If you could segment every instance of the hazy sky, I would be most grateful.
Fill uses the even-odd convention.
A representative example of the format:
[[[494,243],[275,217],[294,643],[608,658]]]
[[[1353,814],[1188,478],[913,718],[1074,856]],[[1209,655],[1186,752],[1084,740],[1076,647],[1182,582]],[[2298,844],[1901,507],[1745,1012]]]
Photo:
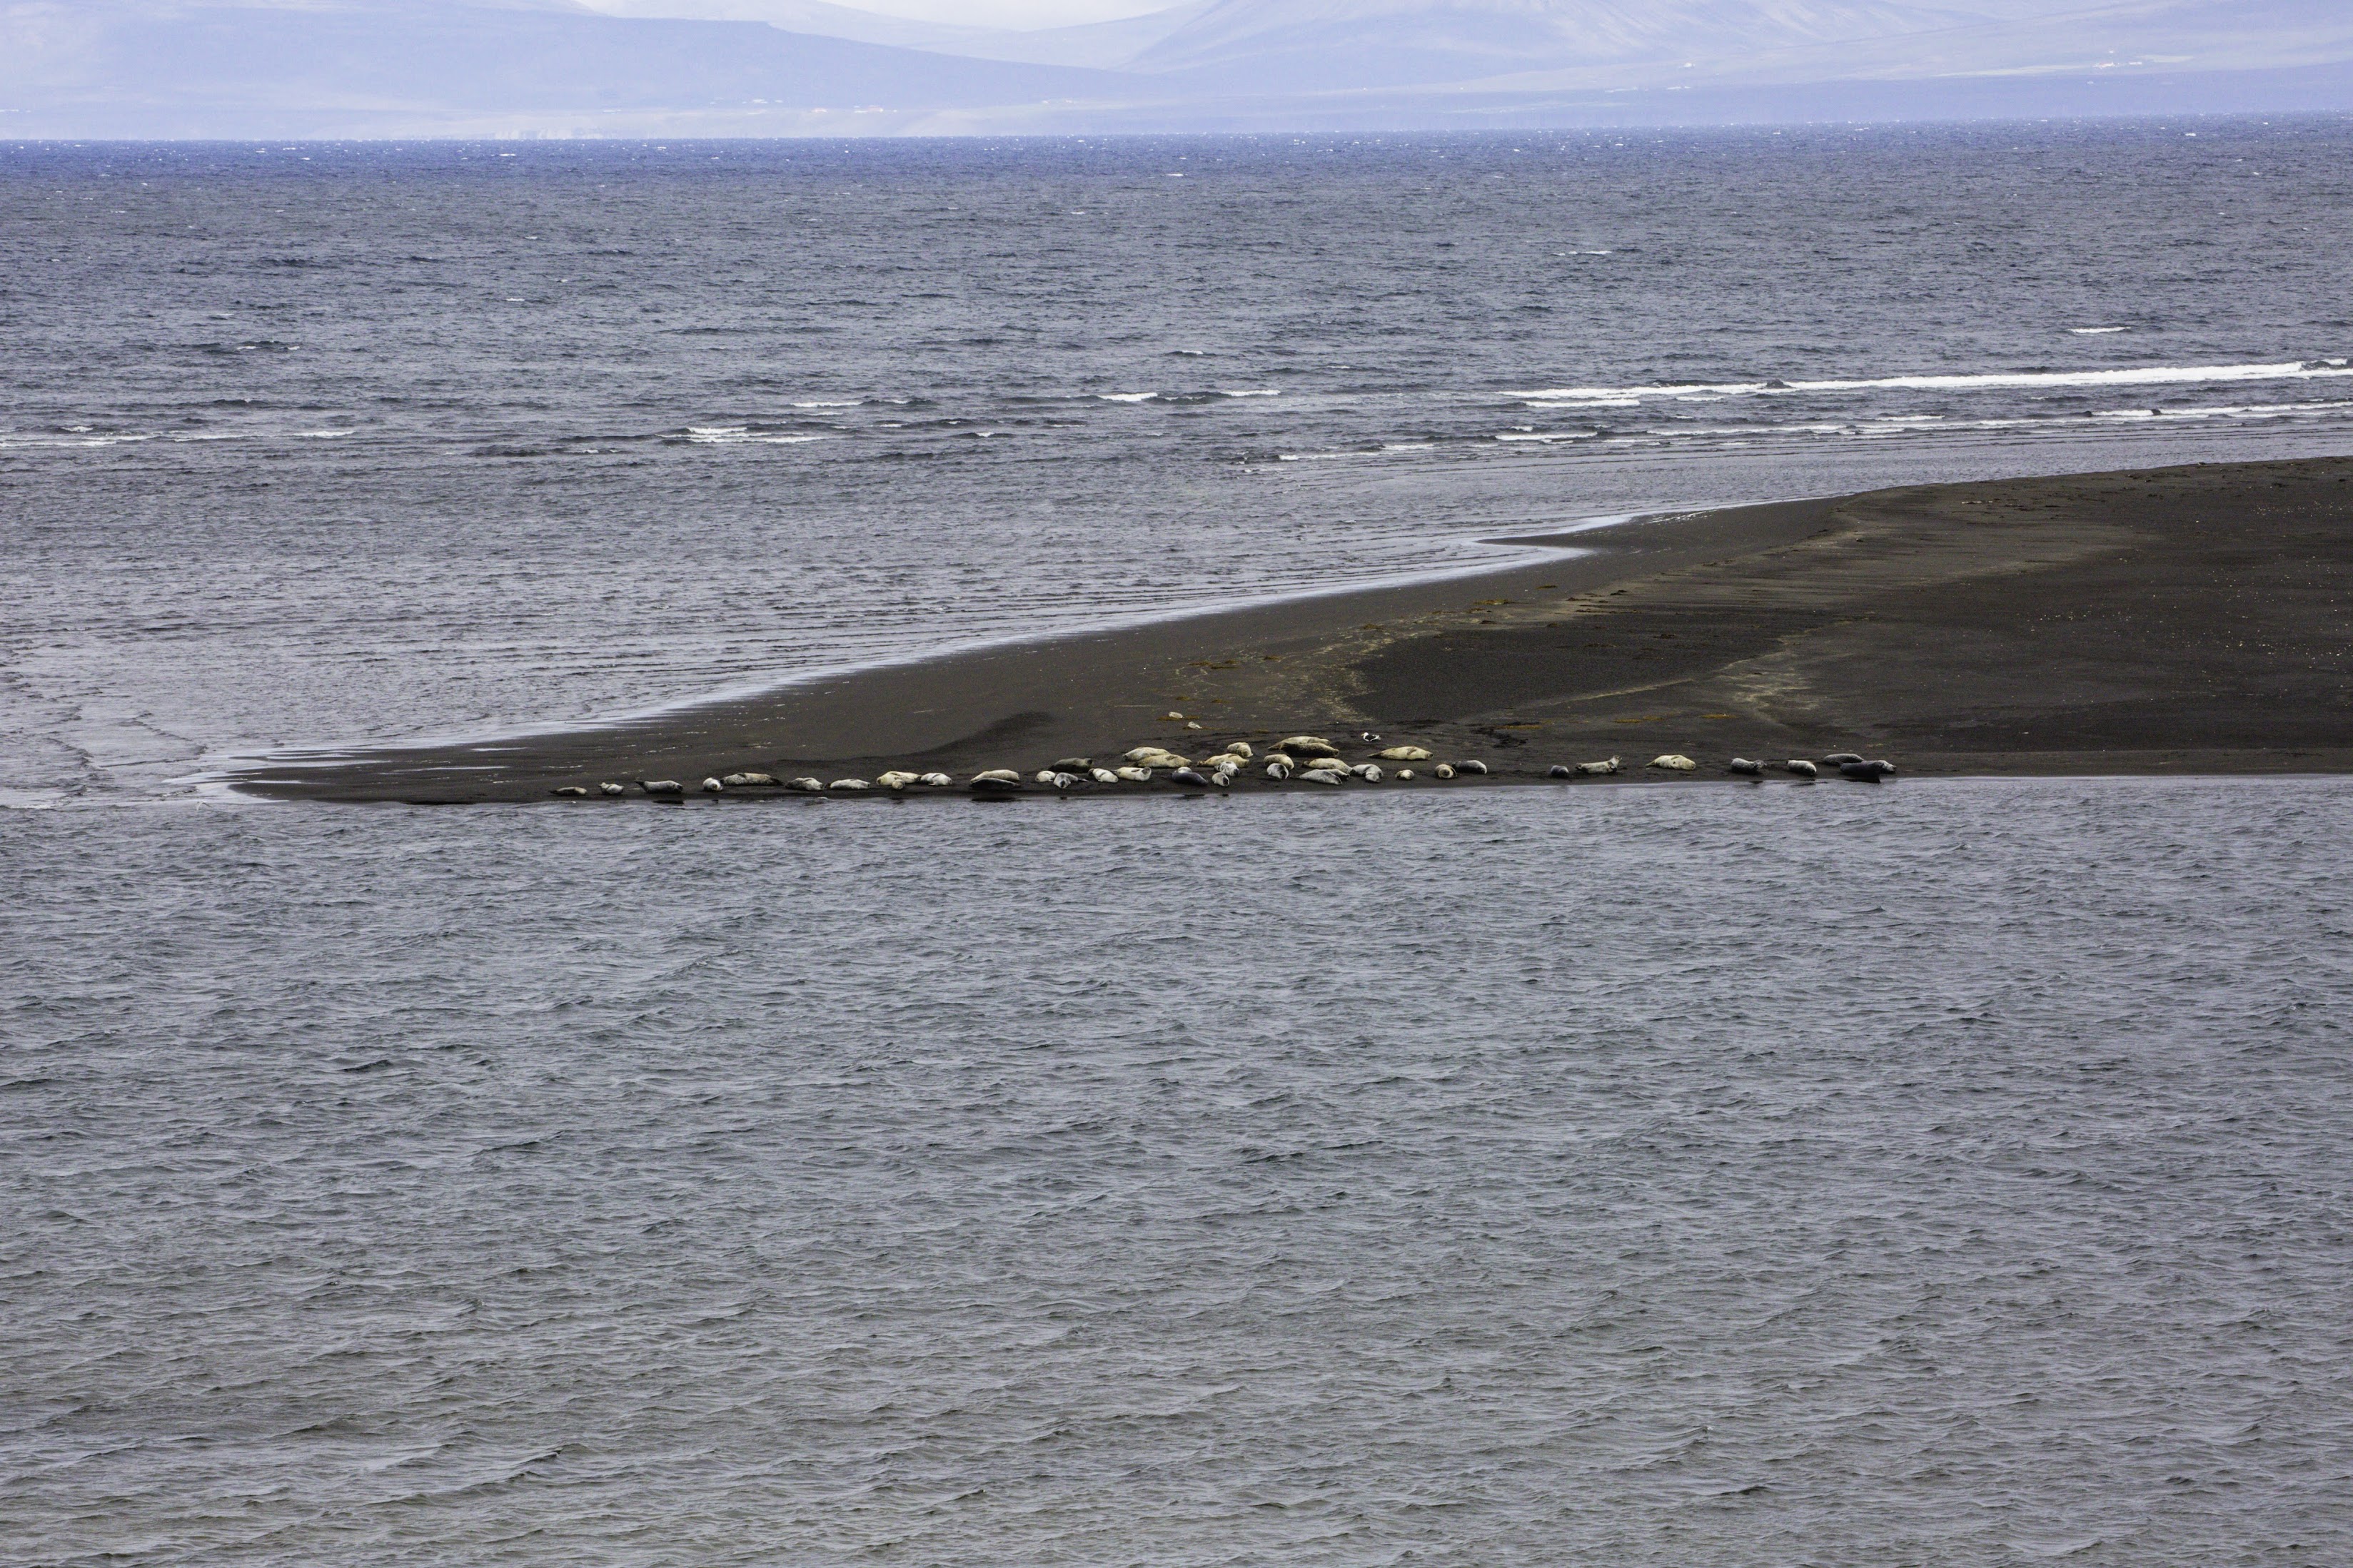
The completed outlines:
[[[1031,29],[1114,20],[1168,8],[1183,0],[828,0],[843,7],[915,21],[953,26]],[[658,9],[668,15],[684,16],[702,16],[724,19],[770,19],[789,26],[790,0],[776,0],[773,6],[761,0],[664,0]],[[599,0],[585,1],[598,9],[626,8]]]
[[[1033,28],[1111,20],[1165,9],[1178,0],[835,0],[839,4],[868,11],[936,23]]]

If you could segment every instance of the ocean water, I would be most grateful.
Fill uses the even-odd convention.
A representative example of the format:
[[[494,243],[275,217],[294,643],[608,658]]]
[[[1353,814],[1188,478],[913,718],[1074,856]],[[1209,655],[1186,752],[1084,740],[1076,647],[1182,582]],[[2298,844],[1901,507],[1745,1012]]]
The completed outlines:
[[[238,805],[204,780],[264,749],[588,720],[917,649],[1501,559],[1491,537],[1634,511],[1944,479],[2347,450],[2353,442],[2353,126],[2306,121],[1932,130],[881,145],[0,146],[0,1561],[12,1564],[2335,1564],[2353,1557],[2353,1239],[2346,1226],[2350,784],[2334,779],[1936,781],[1058,803],[427,811]]]
[[[2353,1179],[2348,1163],[2353,782],[2285,779],[1719,786],[880,808],[194,810],[155,805],[8,814],[8,864],[26,887],[1,963],[0,1531],[17,1563],[924,1563],[2328,1564],[2353,1550]]]

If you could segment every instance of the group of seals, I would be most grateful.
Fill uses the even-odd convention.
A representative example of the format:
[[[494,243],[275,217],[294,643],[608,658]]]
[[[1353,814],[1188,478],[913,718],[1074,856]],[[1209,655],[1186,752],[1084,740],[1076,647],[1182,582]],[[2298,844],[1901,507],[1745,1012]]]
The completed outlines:
[[[1229,790],[1246,764],[1259,763],[1267,781],[1278,784],[1294,780],[1332,787],[1354,781],[1377,784],[1388,777],[1409,783],[1417,777],[1414,768],[1400,766],[1391,776],[1379,764],[1430,761],[1430,750],[1412,744],[1389,745],[1366,761],[1350,764],[1338,746],[1324,737],[1297,734],[1276,743],[1261,759],[1249,742],[1237,741],[1198,763],[1155,744],[1135,747],[1123,755],[1117,767],[1105,767],[1089,757],[1063,757],[1025,777],[1014,768],[992,768],[975,774],[965,787],[976,796],[1005,796],[1034,789],[1058,794],[1152,784],[1160,776],[1187,791]],[[782,779],[766,773],[748,770],[703,779],[697,789],[707,795],[764,787],[807,795],[883,793],[948,789],[955,782],[946,773],[889,770],[869,780],[844,777],[827,783],[811,776]],[[1827,765],[1850,781],[1878,783],[1897,773],[1893,763],[1837,752],[1818,763],[1802,758],[1773,763],[1735,756],[1725,767],[1730,774],[1761,780],[1769,768],[1810,781]],[[1604,760],[1548,767],[1546,777],[1561,780],[1620,773],[1622,761],[1614,755]],[[1430,773],[1439,780],[1491,774],[1486,762],[1472,758],[1435,763]],[[622,784],[605,781],[594,786],[566,785],[553,791],[560,797],[619,796],[626,793]],[[676,779],[638,780],[643,795],[658,798],[682,799],[688,786]],[[1645,768],[1673,773],[1694,773],[1700,764],[1679,752],[1654,757]]]

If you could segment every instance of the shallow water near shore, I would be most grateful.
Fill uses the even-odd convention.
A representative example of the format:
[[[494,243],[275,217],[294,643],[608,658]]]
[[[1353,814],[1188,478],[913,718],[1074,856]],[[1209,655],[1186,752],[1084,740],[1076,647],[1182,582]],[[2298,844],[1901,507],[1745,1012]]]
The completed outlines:
[[[0,815],[0,868],[19,895],[0,963],[0,1511],[16,1562],[332,1564],[798,1563],[2309,1563],[2342,1560],[2353,1418],[2353,1233],[2347,1228],[2353,780],[2282,778],[1591,787],[974,806],[404,810],[85,805]]]

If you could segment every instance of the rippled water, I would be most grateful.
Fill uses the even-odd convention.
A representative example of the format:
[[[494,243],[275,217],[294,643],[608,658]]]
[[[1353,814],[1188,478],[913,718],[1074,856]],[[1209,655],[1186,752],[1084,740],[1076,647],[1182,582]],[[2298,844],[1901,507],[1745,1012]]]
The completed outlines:
[[[2348,783],[2331,780],[1633,786],[1218,800],[423,812],[199,805],[181,780],[241,749],[594,717],[952,642],[1461,563],[1492,535],[1635,510],[1978,475],[2344,449],[2353,435],[2348,127],[2320,122],[1946,131],[906,145],[0,149],[0,1561],[34,1564],[1337,1563],[2336,1563],[2348,1559]]]
[[[135,807],[6,814],[9,866],[43,898],[16,910],[0,971],[9,1047],[0,1085],[0,1525],[21,1563],[2323,1563],[2353,1550],[2353,1238],[2347,1226],[2353,784],[2102,781],[1612,788],[1190,802],[435,812]]]
[[[1936,479],[2344,449],[2352,436],[2353,134],[2341,121],[1945,130],[971,143],[0,148],[0,789],[148,795],[236,751],[595,718],[873,657],[1460,563],[1482,537],[1648,507],[1769,499]]]

